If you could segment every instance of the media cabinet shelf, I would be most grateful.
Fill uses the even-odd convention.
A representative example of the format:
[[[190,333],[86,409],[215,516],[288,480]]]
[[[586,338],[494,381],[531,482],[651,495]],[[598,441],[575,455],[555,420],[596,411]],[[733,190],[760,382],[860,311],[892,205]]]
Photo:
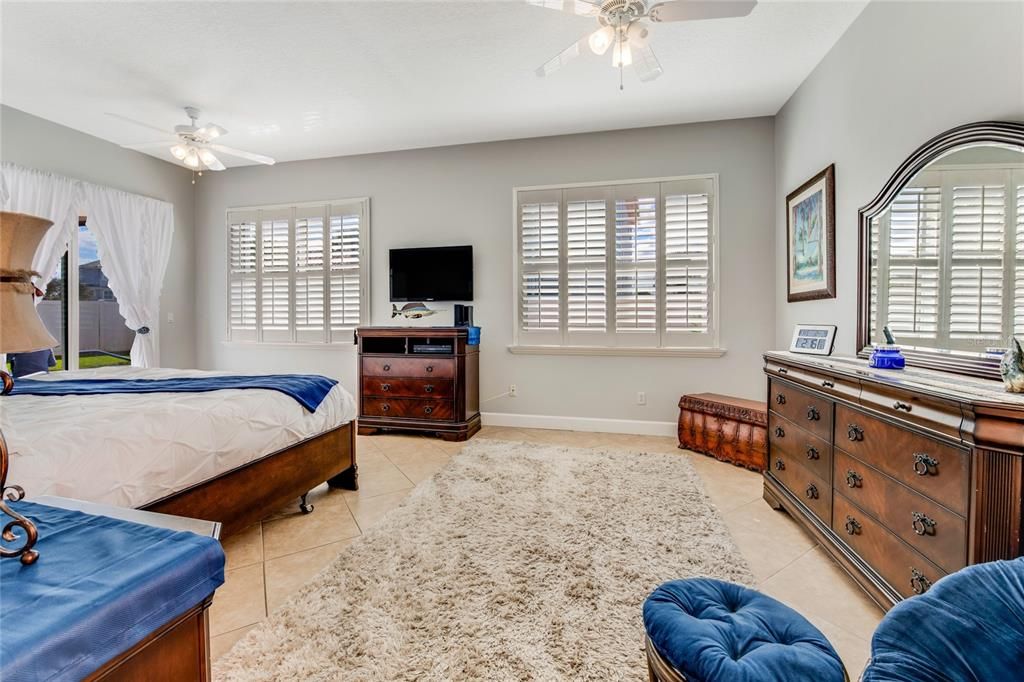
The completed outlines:
[[[479,397],[479,345],[468,343],[468,327],[360,327],[356,332],[359,354],[359,375],[360,397],[358,432],[364,436],[383,430],[410,431],[433,434],[452,441],[465,441],[480,430]],[[431,346],[428,352],[416,352],[416,346]]]

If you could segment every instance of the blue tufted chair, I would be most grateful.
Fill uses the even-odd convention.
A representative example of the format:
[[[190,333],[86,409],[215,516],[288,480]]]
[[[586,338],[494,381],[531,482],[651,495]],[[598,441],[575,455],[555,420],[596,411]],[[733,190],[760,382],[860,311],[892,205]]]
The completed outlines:
[[[643,607],[650,678],[652,682],[842,682],[847,679],[845,669],[837,653],[822,633],[797,612],[767,595],[735,584],[711,579],[686,579],[664,583],[652,592]]]
[[[1024,679],[1024,557],[1009,561],[999,561],[969,566],[936,582],[925,594],[905,600],[891,609],[876,629],[872,639],[872,657],[861,678],[862,682],[1003,682]]]

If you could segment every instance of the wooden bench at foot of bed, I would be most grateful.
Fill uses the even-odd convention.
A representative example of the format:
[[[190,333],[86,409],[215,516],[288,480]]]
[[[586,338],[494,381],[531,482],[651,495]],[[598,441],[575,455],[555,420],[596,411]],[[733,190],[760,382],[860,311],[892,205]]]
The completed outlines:
[[[354,490],[358,488],[355,442],[356,425],[354,421],[300,442],[179,492],[143,506],[143,510],[221,522],[221,539],[231,535],[271,515],[290,501],[298,499],[308,491],[326,481],[332,487]]]

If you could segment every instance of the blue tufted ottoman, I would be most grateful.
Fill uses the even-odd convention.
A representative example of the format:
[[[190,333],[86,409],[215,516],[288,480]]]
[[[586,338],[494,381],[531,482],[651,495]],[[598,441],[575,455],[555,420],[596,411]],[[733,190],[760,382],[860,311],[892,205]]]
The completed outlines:
[[[731,583],[710,579],[687,579],[664,583],[653,591],[644,604],[643,613],[647,637],[647,650],[650,678],[653,682],[842,682],[848,679],[840,658],[823,634],[796,611],[761,593]]]

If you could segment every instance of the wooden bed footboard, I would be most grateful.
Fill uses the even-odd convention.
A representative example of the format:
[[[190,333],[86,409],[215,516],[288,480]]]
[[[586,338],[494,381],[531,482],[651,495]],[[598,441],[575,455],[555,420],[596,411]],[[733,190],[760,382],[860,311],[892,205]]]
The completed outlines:
[[[333,487],[353,489],[358,488],[355,437],[357,424],[354,421],[300,442],[179,492],[143,506],[143,510],[221,522],[221,539],[231,535],[272,514],[290,501],[298,499],[308,491],[326,481]]]

